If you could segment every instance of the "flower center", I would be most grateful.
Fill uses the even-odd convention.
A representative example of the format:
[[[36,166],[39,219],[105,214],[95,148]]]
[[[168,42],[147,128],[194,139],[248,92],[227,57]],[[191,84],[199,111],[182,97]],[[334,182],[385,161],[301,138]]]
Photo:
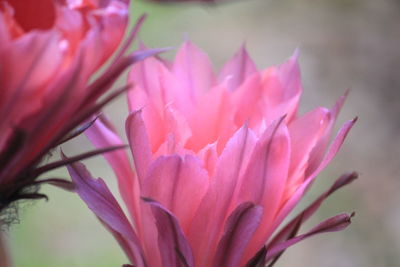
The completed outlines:
[[[23,31],[27,32],[32,30],[39,29],[44,30],[52,28],[54,24],[56,18],[54,0],[0,0],[0,7],[2,2],[8,4],[13,8],[14,12],[14,18]]]

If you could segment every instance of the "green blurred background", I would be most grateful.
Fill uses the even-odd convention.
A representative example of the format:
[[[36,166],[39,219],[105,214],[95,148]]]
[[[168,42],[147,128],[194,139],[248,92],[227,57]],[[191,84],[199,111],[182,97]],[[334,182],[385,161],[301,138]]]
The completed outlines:
[[[357,170],[361,173],[361,178],[329,199],[311,221],[301,229],[306,230],[318,221],[342,211],[357,211],[351,226],[343,232],[323,235],[305,241],[287,251],[276,266],[325,267],[400,266],[400,214],[399,149],[400,107],[399,103],[400,77],[400,2],[396,0],[242,0],[217,6],[189,4],[175,5],[160,5],[134,1],[131,12],[135,18],[144,12],[150,14],[139,36],[150,47],[178,47],[183,39],[189,38],[205,50],[209,54],[217,69],[245,42],[248,49],[259,68],[281,63],[292,54],[295,48],[299,47],[304,89],[301,107],[301,113],[320,105],[331,106],[337,98],[350,88],[350,94],[337,125],[358,115],[359,120],[349,136],[342,150],[328,169],[324,171],[304,202],[308,202],[330,185],[334,179],[343,172]],[[42,190],[51,200],[24,203],[19,211],[20,222],[13,225],[7,234],[15,267],[99,267],[120,266],[127,261],[114,240],[77,196],[49,186],[43,186]],[[102,176],[116,190],[112,173],[101,157],[86,161],[94,176]],[[107,107],[106,112],[123,132],[124,119],[127,113],[124,97]],[[92,148],[85,138],[80,138],[62,147],[69,156]],[[65,170],[59,170],[51,176],[66,177]]]

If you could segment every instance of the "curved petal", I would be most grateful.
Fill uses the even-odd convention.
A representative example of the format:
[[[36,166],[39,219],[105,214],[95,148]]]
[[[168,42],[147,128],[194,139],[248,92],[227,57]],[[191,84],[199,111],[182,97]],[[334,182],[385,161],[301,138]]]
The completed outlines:
[[[261,221],[263,210],[262,206],[257,206],[250,202],[246,202],[237,206],[237,207],[228,218],[225,227],[225,231],[219,243],[214,261],[212,266],[217,267],[231,267],[238,266],[244,251],[248,243],[255,232]]]
[[[210,187],[194,217],[193,221],[188,234],[188,238],[193,247],[194,254],[196,265],[201,266],[205,264],[210,264],[216,249],[217,243],[222,234],[224,223],[230,211],[236,203],[234,200],[241,182],[240,178],[248,163],[249,157],[255,143],[255,136],[245,125],[229,140],[218,161],[214,176],[211,181]]]
[[[125,203],[130,203],[127,206],[133,218],[139,218],[139,209],[138,205],[139,199],[139,185],[135,173],[132,168],[126,151],[122,149],[110,153],[104,154],[105,159],[109,162],[117,177],[119,190]],[[111,124],[106,118],[105,116],[100,116],[93,124],[93,125],[84,132],[89,139],[96,147],[101,148],[119,145],[123,145],[122,141]]]
[[[265,70],[263,77],[263,100],[265,107],[263,110],[263,115],[266,121],[269,122],[278,119],[282,116],[286,115],[286,121],[289,122],[295,117],[298,107],[300,97],[302,90],[300,69],[298,62],[298,51],[296,50],[292,57],[287,60],[284,64]]]
[[[186,99],[192,103],[196,103],[199,95],[203,93],[214,86],[215,80],[212,65],[207,55],[202,51],[190,42],[186,41],[180,48],[177,54],[172,68],[173,72],[181,83],[182,88],[184,89],[182,93],[185,93],[185,91],[189,94]]]
[[[305,239],[314,235],[322,233],[340,231],[344,229],[351,224],[351,217],[353,217],[355,213],[349,214],[343,213],[338,215],[337,215],[327,219],[316,226],[306,233],[295,237],[284,242],[278,244],[272,247],[267,253],[266,257],[267,261],[272,259],[288,247],[293,245]]]
[[[182,228],[186,232],[189,225],[208,188],[208,184],[209,178],[206,170],[203,169],[202,164],[197,157],[189,155],[182,156],[176,155],[162,156],[158,158],[151,164],[147,173],[146,179],[143,183],[142,188],[142,196],[153,199],[160,203],[174,214],[179,221]]]
[[[258,251],[272,233],[273,229],[271,223],[280,206],[281,201],[285,188],[289,168],[290,152],[290,137],[286,126],[283,122],[284,118],[269,127],[264,134],[255,147],[243,178],[243,182],[240,189],[239,198],[240,201],[250,201],[262,206],[267,211],[263,215],[261,224],[245,252],[246,258],[243,264]]]
[[[143,199],[150,204],[156,222],[158,233],[158,240],[159,250],[161,254],[162,262],[162,267],[192,267],[194,266],[192,253],[191,248],[179,224],[178,219],[174,215],[161,205],[158,203],[149,199]]]
[[[230,61],[225,64],[220,73],[218,78],[220,83],[226,83],[228,90],[232,91],[239,87],[248,77],[258,71],[254,63],[251,59],[244,45],[243,45]]]
[[[124,244],[123,248],[132,262],[137,264],[139,266],[144,266],[144,261],[142,257],[143,254],[141,249],[139,240],[136,235],[130,223],[126,217],[118,203],[104,182],[101,178],[93,179],[82,163],[75,163],[68,166],[67,167],[73,181],[76,185],[76,190],[79,195],[85,202],[88,206],[99,218],[105,225],[113,230],[113,234],[119,234],[121,239],[119,240],[121,245]]]
[[[145,179],[147,170],[151,162],[152,157],[149,140],[147,133],[146,127],[142,118],[141,114],[141,110],[137,110],[139,111],[132,112],[128,117],[126,121],[126,132],[129,142],[132,154],[134,160],[135,168],[139,179],[139,183],[142,184]]]
[[[327,128],[331,125],[332,117],[330,111],[325,108],[318,108],[294,120],[290,123],[288,127],[290,135],[292,148],[291,153],[289,177],[287,188],[287,194],[290,195],[293,191],[293,189],[298,187],[298,183],[303,182],[304,176],[313,150],[322,138],[325,138]]]
[[[281,208],[274,221],[274,228],[278,226],[300,200],[303,195],[320,171],[322,171],[334,157],[337,153],[342,145],[347,135],[352,127],[355,123],[356,119],[346,122],[339,131],[336,137],[331,144],[328,151],[325,155],[323,160],[316,170],[311,174],[306,177],[303,184],[294,192],[290,198],[283,203]]]

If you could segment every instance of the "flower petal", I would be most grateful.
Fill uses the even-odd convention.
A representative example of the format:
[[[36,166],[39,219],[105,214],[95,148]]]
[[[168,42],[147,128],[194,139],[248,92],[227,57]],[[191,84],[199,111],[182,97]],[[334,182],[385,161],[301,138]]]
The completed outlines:
[[[239,196],[239,201],[250,201],[262,206],[266,212],[263,215],[262,222],[260,226],[257,230],[245,253],[248,260],[265,242],[272,233],[273,229],[271,223],[280,206],[281,201],[285,188],[289,168],[290,152],[290,140],[288,131],[286,126],[283,122],[284,118],[280,118],[282,119],[270,126],[256,145],[252,154],[243,179]]]
[[[265,108],[263,110],[263,114],[267,122],[273,121],[285,115],[288,122],[292,120],[296,114],[302,89],[300,69],[298,63],[298,51],[296,50],[292,57],[287,60],[284,64],[265,70],[263,77],[263,99]]]
[[[314,235],[322,233],[340,231],[344,229],[351,223],[351,219],[354,215],[354,213],[350,214],[343,213],[327,219],[316,226],[306,233],[295,237],[284,242],[278,244],[272,247],[267,253],[266,257],[267,261],[271,260],[281,252],[287,248],[305,239]]]
[[[311,155],[311,153],[321,139],[325,137],[327,128],[330,126],[332,119],[331,113],[325,108],[318,108],[291,122],[288,127],[290,134],[292,149],[290,163],[289,179],[287,189],[287,194],[290,195],[294,189],[298,187],[298,183],[303,182],[305,174]]]
[[[226,83],[228,90],[232,91],[239,87],[249,76],[258,71],[254,63],[249,56],[247,51],[244,45],[243,45],[230,61],[227,62],[222,69],[219,76],[219,83],[227,82]]]
[[[215,258],[213,262],[213,266],[218,267],[231,267],[238,266],[245,248],[259,225],[261,221],[263,210],[262,206],[257,206],[250,202],[246,202],[237,206],[237,207],[228,218],[225,226],[225,230],[224,234],[219,242]]]
[[[128,206],[129,211],[134,217],[138,218],[139,216],[138,206],[139,198],[139,187],[135,172],[133,170],[126,151],[122,149],[117,151],[104,154],[105,159],[109,162],[117,177],[119,190],[123,199],[126,203],[131,203],[133,204]],[[89,139],[95,146],[100,148],[104,147],[108,147],[116,145],[122,145],[123,143],[118,134],[111,124],[103,114],[97,119],[89,129],[87,129],[85,133]]]
[[[198,207],[208,188],[209,179],[207,171],[203,169],[202,164],[197,157],[189,155],[182,156],[176,155],[162,156],[156,159],[150,166],[145,180],[142,186],[142,196],[148,198],[154,199],[173,213],[178,219],[183,230],[187,230]]]
[[[82,163],[74,163],[67,167],[73,181],[76,185],[76,191],[82,199],[107,227],[113,230],[114,234],[119,234],[126,245],[123,248],[132,262],[137,264],[139,266],[144,266],[144,262],[142,256],[143,254],[140,247],[140,243],[129,221],[126,217],[123,211],[103,180],[101,178],[93,179]]]
[[[126,132],[129,142],[132,154],[134,161],[135,167],[140,185],[145,179],[147,170],[149,166],[152,159],[151,151],[150,147],[149,138],[147,134],[147,130],[141,115],[141,110],[131,112],[126,121]]]
[[[158,231],[158,238],[159,250],[161,254],[162,262],[162,267],[190,267],[194,266],[192,253],[191,248],[180,226],[177,218],[165,208],[160,204],[152,200],[148,199],[144,199],[151,207],[156,223]]]
[[[240,178],[248,163],[250,155],[255,143],[255,137],[251,130],[244,126],[229,140],[218,161],[214,176],[211,181],[210,187],[201,204],[194,218],[188,234],[188,238],[193,247],[196,265],[201,266],[204,264],[210,264],[216,249],[217,243],[223,232],[223,225],[230,211],[234,209],[235,201],[240,182]]]
[[[299,201],[309,187],[312,182],[321,170],[323,170],[334,157],[339,150],[345,139],[350,130],[356,121],[356,119],[346,122],[339,131],[336,137],[333,141],[330,147],[323,160],[316,170],[311,174],[306,177],[304,182],[293,194],[283,205],[280,209],[279,213],[276,217],[274,227],[277,227],[294,207]]]
[[[204,92],[213,87],[215,83],[215,79],[212,66],[208,57],[206,54],[190,42],[186,41],[180,48],[176,56],[173,67],[173,72],[181,82],[181,85],[183,88],[182,92],[187,91],[189,94],[188,101],[191,101],[191,103],[196,103],[199,95]]]

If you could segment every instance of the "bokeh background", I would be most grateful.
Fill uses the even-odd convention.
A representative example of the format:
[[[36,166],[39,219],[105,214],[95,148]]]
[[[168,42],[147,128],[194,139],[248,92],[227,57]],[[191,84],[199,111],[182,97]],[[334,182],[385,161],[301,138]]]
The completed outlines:
[[[349,87],[350,93],[337,125],[358,115],[359,120],[349,136],[343,148],[329,168],[323,172],[303,203],[307,203],[331,184],[335,178],[344,172],[356,170],[361,174],[358,180],[329,199],[310,222],[301,229],[306,230],[322,219],[343,211],[357,211],[351,226],[343,232],[323,235],[309,239],[289,249],[275,266],[340,267],[400,266],[400,178],[399,143],[400,125],[400,2],[396,0],[256,0],[228,1],[218,6],[189,4],[175,5],[161,5],[135,0],[131,10],[134,18],[145,12],[150,14],[139,36],[149,47],[178,47],[182,40],[189,38],[205,50],[215,64],[217,70],[244,43],[260,69],[283,62],[298,47],[302,53],[300,59],[304,89],[301,107],[301,113],[320,105],[331,106]],[[19,211],[20,222],[12,225],[7,237],[16,267],[99,267],[120,266],[127,261],[117,244],[77,196],[45,185],[42,189],[51,199],[47,202],[24,203]],[[123,132],[124,119],[127,113],[124,97],[107,107],[106,112]],[[93,174],[104,178],[115,189],[114,177],[104,161],[100,157],[86,162]],[[70,156],[92,148],[84,137],[63,146],[63,150]],[[65,170],[58,170],[50,176],[66,177]]]

